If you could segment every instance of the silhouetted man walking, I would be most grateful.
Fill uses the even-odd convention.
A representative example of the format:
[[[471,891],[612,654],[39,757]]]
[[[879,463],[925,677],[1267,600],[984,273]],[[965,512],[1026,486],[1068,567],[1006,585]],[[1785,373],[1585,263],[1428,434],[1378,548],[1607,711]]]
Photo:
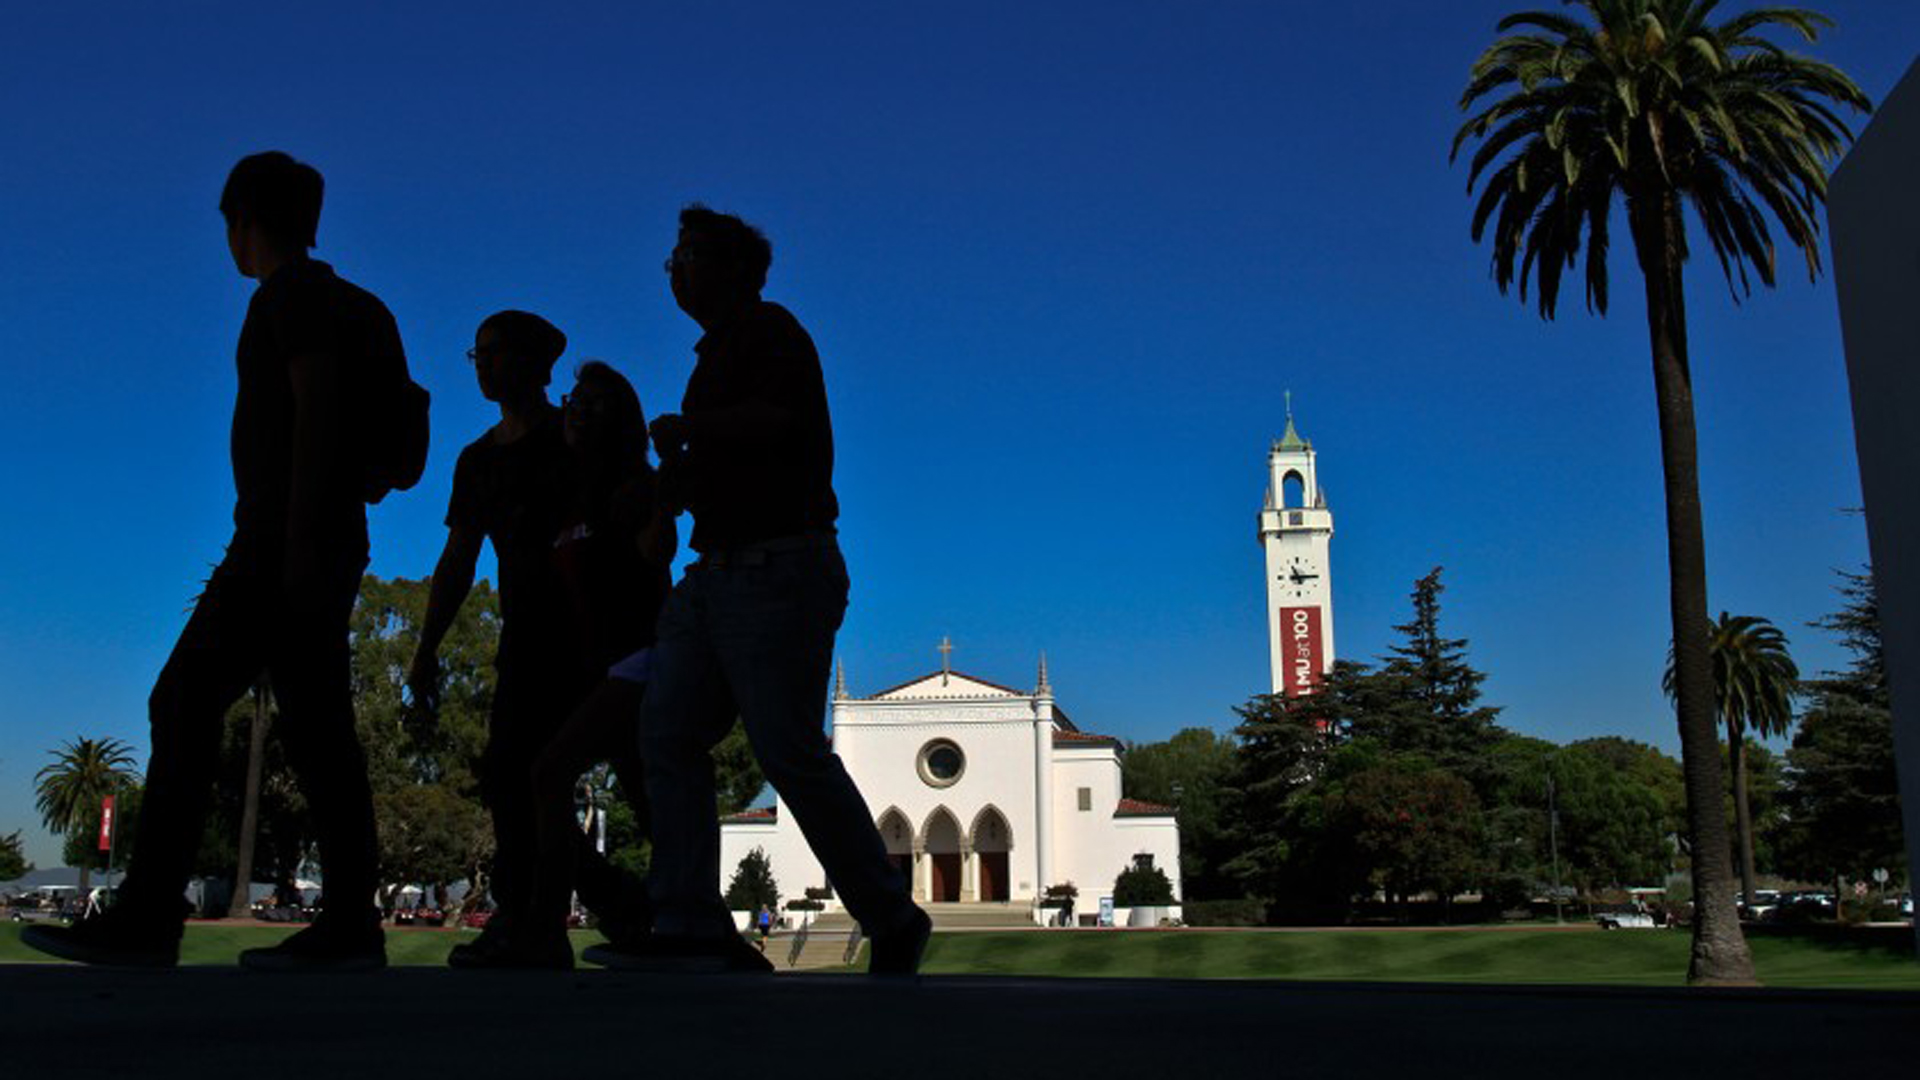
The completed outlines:
[[[537,314],[508,309],[487,317],[477,328],[470,357],[481,395],[498,406],[501,419],[462,451],[456,464],[446,523],[449,535],[434,571],[426,615],[408,679],[415,700],[430,712],[438,706],[439,674],[437,651],[471,588],[482,543],[491,543],[497,560],[502,621],[487,744],[479,764],[481,793],[492,818],[495,846],[490,887],[496,910],[479,939],[454,947],[448,961],[454,967],[556,967],[560,952],[519,947],[546,927],[527,927],[533,894],[537,815],[531,778],[533,763],[603,673],[577,645],[555,559],[555,541],[573,508],[577,467],[563,437],[562,414],[546,397],[553,367],[566,348],[566,334]],[[593,895],[605,920],[621,916],[617,876],[603,860],[593,860],[583,869],[604,872],[580,882]]]
[[[711,751],[738,716],[767,778],[792,812],[839,895],[873,940],[872,972],[909,975],[916,970],[931,928],[888,857],[866,804],[828,742],[823,726],[833,643],[847,603],[848,579],[836,538],[832,432],[822,371],[812,340],[789,311],[760,297],[772,256],[766,237],[740,219],[693,205],[681,212],[679,240],[667,265],[676,302],[704,331],[679,415],[662,415],[651,427],[662,465],[663,500],[695,518],[689,545],[699,556],[674,589],[662,614],[641,738],[655,830],[651,879],[656,906],[655,933],[638,948],[589,948],[585,958],[613,965],[657,968],[771,970],[763,956],[739,938],[719,892],[719,843]]]
[[[220,201],[233,261],[241,275],[258,280],[239,339],[231,450],[236,493],[235,534],[206,586],[150,697],[152,750],[136,847],[116,906],[70,928],[30,927],[22,940],[48,953],[89,963],[166,966],[176,963],[185,908],[183,893],[202,834],[226,709],[266,670],[280,710],[279,731],[310,807],[324,873],[325,908],[313,924],[275,946],[242,953],[243,966],[335,970],[385,966],[385,951],[374,897],[376,843],[365,757],[355,734],[347,625],[369,552],[364,501],[371,493],[367,441],[394,379],[405,379],[405,359],[395,322],[380,301],[311,258],[324,185],[319,172],[277,151],[246,157],[232,169]]]

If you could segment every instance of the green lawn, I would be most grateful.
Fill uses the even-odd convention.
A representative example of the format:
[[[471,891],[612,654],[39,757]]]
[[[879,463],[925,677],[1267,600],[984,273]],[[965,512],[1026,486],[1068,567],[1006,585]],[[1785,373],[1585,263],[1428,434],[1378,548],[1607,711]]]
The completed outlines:
[[[1372,980],[1432,982],[1683,986],[1688,957],[1687,935],[1668,931],[1436,930],[1271,932],[1186,930],[1159,932],[970,933],[935,935],[923,970],[932,973],[1000,974],[1231,979]],[[1768,986],[1874,989],[1920,989],[1920,966],[1909,943],[1871,944],[1756,936],[1751,943],[1760,979]]]
[[[240,950],[273,944],[297,930],[298,926],[227,925],[217,922],[189,924],[182,945],[181,963],[192,965],[229,965],[235,963]],[[390,965],[442,966],[450,949],[457,943],[474,939],[476,931],[393,929],[385,934]],[[21,924],[0,923],[0,962],[59,962],[19,943]],[[578,931],[573,934],[576,951],[604,939],[595,931]]]
[[[1302,932],[1181,930],[1154,932],[1076,931],[936,934],[923,969],[928,973],[1231,979],[1369,980],[1426,982],[1682,986],[1687,962],[1687,935],[1671,931],[1564,931],[1544,930],[1333,930]],[[1873,939],[1820,940],[1759,936],[1750,941],[1761,980],[1770,987],[1920,990],[1920,969],[1907,938],[1894,933]],[[182,948],[184,964],[232,964],[239,949],[277,942],[288,930],[212,923],[190,925]],[[394,930],[387,935],[390,962],[397,965],[440,965],[454,943],[472,938],[469,931]],[[46,957],[20,944],[18,924],[0,924],[0,962],[44,961]],[[576,949],[599,941],[597,932],[576,932]]]

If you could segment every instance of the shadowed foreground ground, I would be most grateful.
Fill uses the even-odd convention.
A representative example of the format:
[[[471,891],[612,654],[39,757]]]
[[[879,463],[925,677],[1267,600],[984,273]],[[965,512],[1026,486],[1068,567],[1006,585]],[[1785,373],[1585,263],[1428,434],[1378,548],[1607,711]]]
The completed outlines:
[[[847,975],[663,977],[604,972],[500,974],[413,967],[355,976],[271,976],[213,967],[142,973],[17,963],[0,967],[0,1021],[9,1075],[182,1077],[241,1076],[284,1068],[301,1077],[390,1076],[915,1077],[1170,1077],[1408,1075],[1537,1078],[1772,1075],[1792,1061],[1831,1076],[1913,1062],[1920,1053],[1920,993],[1451,987],[1433,985],[944,977],[889,984]]]

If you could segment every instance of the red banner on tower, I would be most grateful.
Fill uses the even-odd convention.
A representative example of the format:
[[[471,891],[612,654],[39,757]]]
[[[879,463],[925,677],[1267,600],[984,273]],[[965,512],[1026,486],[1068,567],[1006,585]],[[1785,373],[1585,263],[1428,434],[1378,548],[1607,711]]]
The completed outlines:
[[[103,801],[98,845],[100,851],[111,851],[115,808],[115,797],[110,795],[105,797]]]
[[[1323,661],[1324,653],[1320,607],[1282,607],[1280,613],[1284,696],[1297,697],[1311,693],[1318,688],[1323,678]]]

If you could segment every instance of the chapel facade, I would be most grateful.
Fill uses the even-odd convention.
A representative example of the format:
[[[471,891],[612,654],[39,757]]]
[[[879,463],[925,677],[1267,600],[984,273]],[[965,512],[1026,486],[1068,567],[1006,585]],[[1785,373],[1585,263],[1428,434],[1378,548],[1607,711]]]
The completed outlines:
[[[1034,909],[1049,886],[1073,883],[1080,911],[1093,911],[1124,869],[1144,864],[1164,871],[1181,897],[1179,840],[1174,808],[1126,799],[1121,785],[1120,740],[1081,730],[1055,701],[1043,657],[1035,689],[1024,692],[944,668],[865,698],[848,694],[843,671],[837,674],[832,703],[832,744],[865,798],[891,858],[909,881],[919,903],[1001,904]],[[744,857],[756,847],[765,851],[784,899],[827,884],[824,873],[782,802],[774,806],[727,817],[721,824],[721,882],[723,890]]]

